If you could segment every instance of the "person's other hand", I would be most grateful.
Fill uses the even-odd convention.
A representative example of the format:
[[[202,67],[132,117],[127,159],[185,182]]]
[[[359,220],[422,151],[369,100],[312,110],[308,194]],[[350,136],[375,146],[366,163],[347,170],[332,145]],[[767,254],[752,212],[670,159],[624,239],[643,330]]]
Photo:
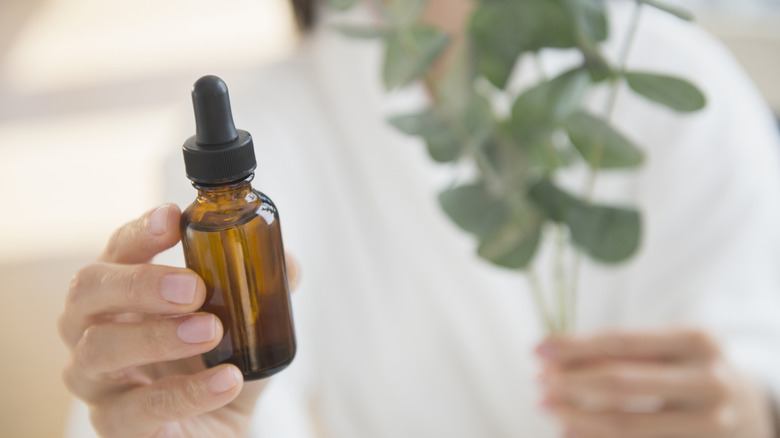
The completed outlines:
[[[538,347],[537,352],[545,364],[540,379],[545,389],[543,405],[557,416],[564,425],[567,437],[578,438],[768,438],[773,436],[770,405],[763,391],[728,365],[715,341],[703,332],[691,330],[672,330],[661,332],[635,333],[609,333],[589,337],[551,338]]]
[[[103,437],[238,437],[244,435],[258,397],[266,381],[244,383],[240,372],[234,365],[222,365],[207,370],[198,356],[216,347],[223,335],[223,329],[218,317],[198,311],[206,297],[206,287],[201,278],[191,270],[148,264],[154,255],[175,245],[179,239],[180,209],[168,203],[125,225],[115,232],[99,260],[79,270],[73,278],[59,323],[60,333],[73,358],[62,374],[68,390],[88,404],[93,427]],[[288,256],[288,268],[291,286],[296,284],[298,268]]]

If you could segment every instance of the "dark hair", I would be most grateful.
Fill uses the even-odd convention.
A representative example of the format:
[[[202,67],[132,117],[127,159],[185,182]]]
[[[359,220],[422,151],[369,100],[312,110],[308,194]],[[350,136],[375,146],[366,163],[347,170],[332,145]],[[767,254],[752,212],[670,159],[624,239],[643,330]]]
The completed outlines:
[[[290,0],[295,16],[296,21],[299,27],[303,31],[307,31],[312,29],[316,20],[316,10],[317,8],[316,4],[318,0]]]

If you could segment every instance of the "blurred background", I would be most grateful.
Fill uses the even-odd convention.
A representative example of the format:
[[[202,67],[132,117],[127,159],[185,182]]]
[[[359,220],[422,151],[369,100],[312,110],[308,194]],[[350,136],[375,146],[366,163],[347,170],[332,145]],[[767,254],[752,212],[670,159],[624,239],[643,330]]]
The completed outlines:
[[[189,87],[202,74],[215,74],[229,78],[286,56],[296,45],[294,26],[286,0],[138,0],[131,2],[112,0],[0,0],[0,184],[3,204],[0,213],[0,276],[5,314],[0,320],[0,386],[5,396],[0,399],[0,437],[59,437],[71,402],[59,378],[66,359],[66,349],[60,345],[55,326],[69,279],[79,266],[93,260],[114,228],[161,202],[163,162],[190,133],[180,131],[190,113]],[[776,113],[780,115],[780,0],[676,0],[696,13],[699,22],[724,42],[751,75]]]

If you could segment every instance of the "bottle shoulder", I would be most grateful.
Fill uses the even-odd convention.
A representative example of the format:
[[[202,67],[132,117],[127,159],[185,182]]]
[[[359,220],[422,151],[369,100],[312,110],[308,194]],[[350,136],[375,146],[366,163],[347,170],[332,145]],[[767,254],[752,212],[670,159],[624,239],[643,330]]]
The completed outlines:
[[[257,218],[262,218],[259,224],[265,223],[271,225],[278,221],[278,211],[272,200],[261,192],[252,189],[247,195],[239,199],[221,200],[217,201],[199,198],[189,205],[182,213],[180,226],[183,232],[189,228],[204,231],[217,231],[245,225]]]

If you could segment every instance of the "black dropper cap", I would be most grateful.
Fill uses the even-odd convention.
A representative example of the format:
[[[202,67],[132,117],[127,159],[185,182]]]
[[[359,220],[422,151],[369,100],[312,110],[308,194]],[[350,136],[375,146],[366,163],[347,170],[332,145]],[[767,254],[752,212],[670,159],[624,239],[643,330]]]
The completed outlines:
[[[227,86],[223,80],[216,76],[208,75],[195,82],[192,92],[192,98],[196,122],[196,135],[187,139],[183,146],[183,152],[187,176],[192,182],[204,184],[217,184],[241,180],[254,172],[256,163],[252,138],[248,132],[236,129],[234,125]]]

